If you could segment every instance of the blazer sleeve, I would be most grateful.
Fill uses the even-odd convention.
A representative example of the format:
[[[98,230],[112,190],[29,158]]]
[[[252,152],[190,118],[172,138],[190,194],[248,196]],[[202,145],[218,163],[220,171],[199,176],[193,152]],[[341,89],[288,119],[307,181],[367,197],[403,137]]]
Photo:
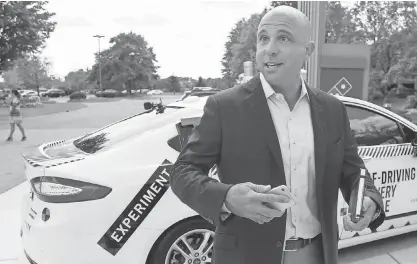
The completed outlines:
[[[221,119],[218,104],[214,96],[210,96],[207,100],[202,117],[199,124],[193,130],[189,138],[187,143],[181,151],[177,160],[174,164],[171,170],[171,188],[173,192],[181,201],[199,214],[204,218],[213,224],[220,225],[222,218],[222,208],[227,192],[232,185],[222,183],[208,176],[209,171],[220,159],[222,136]]]
[[[385,221],[385,213],[383,209],[383,202],[382,197],[375,186],[370,175],[358,153],[358,147],[352,132],[349,119],[347,113],[346,108],[342,102],[344,125],[344,155],[342,175],[341,185],[340,188],[343,196],[346,202],[349,203],[351,191],[359,177],[361,168],[366,169],[365,191],[365,195],[372,199],[377,205],[377,210],[378,216],[372,220],[369,226],[370,230],[375,230]]]

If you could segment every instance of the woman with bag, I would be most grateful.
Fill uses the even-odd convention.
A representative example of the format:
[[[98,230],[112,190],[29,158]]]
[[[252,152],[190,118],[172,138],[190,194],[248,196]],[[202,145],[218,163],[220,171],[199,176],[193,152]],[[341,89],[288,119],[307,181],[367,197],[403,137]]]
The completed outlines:
[[[10,116],[10,133],[8,139],[7,137],[7,141],[11,141],[13,140],[13,136],[15,129],[15,125],[17,125],[20,130],[22,134],[22,141],[26,141],[26,137],[24,129],[22,125],[22,116],[20,108],[21,104],[20,100],[21,96],[19,92],[15,89],[13,89],[11,94],[10,111],[9,110]]]

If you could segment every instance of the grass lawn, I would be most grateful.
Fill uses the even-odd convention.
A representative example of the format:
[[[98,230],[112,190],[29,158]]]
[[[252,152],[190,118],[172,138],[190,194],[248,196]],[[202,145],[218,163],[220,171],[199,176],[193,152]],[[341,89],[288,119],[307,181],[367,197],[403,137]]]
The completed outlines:
[[[45,115],[63,112],[67,111],[71,111],[87,107],[88,106],[80,102],[73,102],[71,103],[62,103],[44,104],[37,106],[39,107],[33,108],[21,108],[22,113],[24,118],[29,117]],[[9,121],[9,108],[5,107],[1,107],[3,108],[0,108],[0,122]]]

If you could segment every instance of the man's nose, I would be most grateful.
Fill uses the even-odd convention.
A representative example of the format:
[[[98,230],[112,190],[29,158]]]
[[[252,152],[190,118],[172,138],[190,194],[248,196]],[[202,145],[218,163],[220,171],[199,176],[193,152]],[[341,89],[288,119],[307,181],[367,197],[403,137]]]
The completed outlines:
[[[280,51],[279,45],[277,41],[273,40],[272,40],[268,43],[266,51],[267,55],[272,56],[276,56]]]

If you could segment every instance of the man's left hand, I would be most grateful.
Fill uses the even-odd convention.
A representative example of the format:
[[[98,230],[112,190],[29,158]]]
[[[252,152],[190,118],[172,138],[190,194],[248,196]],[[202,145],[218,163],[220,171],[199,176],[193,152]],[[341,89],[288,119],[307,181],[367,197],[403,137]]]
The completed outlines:
[[[362,218],[356,223],[352,222],[350,214],[345,215],[343,220],[344,224],[344,229],[347,231],[361,231],[368,227],[374,216],[376,212],[377,206],[375,202],[370,198],[366,196],[365,196],[363,201],[362,210],[363,218]]]

